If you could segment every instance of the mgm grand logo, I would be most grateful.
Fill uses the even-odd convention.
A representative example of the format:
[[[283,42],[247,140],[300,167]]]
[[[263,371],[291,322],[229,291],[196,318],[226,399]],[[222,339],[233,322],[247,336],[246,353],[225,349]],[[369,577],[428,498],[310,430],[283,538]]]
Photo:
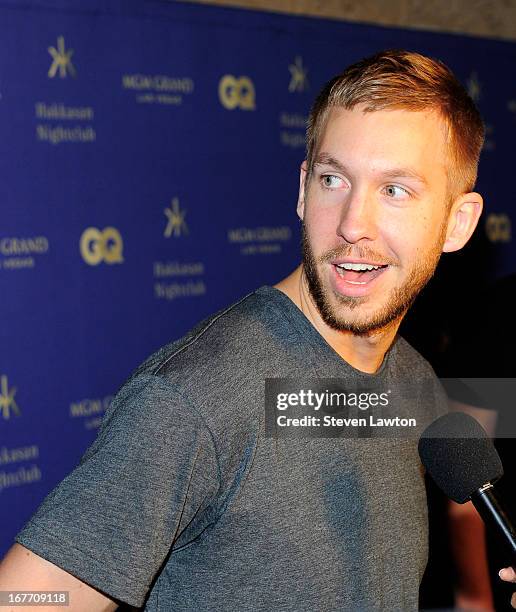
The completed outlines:
[[[23,238],[8,237],[0,239],[0,254],[6,256],[13,256],[35,254],[44,254],[48,252],[49,248],[49,242],[47,238],[43,236],[39,236],[35,237]]]
[[[123,263],[123,243],[122,238],[118,230],[113,227],[108,227],[102,230],[92,227],[85,230],[81,236],[80,241],[80,250],[82,257],[86,263],[92,266],[96,266],[103,262],[107,264],[114,264]]]
[[[485,228],[488,239],[492,242],[498,242],[505,243],[510,242],[512,237],[511,226],[511,221],[508,215],[491,213],[486,218]]]
[[[220,102],[226,109],[231,110],[237,109],[246,110],[255,110],[255,90],[253,82],[249,77],[245,76],[236,77],[232,75],[224,75],[219,82],[218,90]]]

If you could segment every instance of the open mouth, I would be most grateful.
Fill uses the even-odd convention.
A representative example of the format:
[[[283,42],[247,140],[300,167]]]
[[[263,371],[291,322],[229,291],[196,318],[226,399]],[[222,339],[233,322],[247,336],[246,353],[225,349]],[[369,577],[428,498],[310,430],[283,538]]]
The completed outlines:
[[[387,264],[382,265],[378,264],[358,263],[346,263],[333,264],[338,276],[348,283],[358,285],[365,285],[381,275],[388,266]]]

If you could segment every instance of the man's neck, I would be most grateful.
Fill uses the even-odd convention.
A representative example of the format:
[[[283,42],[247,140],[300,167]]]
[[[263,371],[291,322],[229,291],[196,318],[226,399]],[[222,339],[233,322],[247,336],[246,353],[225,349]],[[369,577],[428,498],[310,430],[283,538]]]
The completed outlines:
[[[287,295],[305,315],[330,346],[347,362],[356,369],[369,373],[376,373],[382,364],[386,353],[394,340],[401,321],[397,321],[386,327],[367,335],[357,335],[349,331],[340,331],[332,328],[324,322],[312,298],[302,274],[302,266],[299,266],[292,274],[275,285],[275,287]]]

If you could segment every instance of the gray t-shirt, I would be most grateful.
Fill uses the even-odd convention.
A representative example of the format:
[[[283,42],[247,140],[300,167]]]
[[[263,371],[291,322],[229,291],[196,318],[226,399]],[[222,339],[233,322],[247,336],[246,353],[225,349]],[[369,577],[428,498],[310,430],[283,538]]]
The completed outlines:
[[[427,561],[427,514],[425,488],[415,439],[359,439],[343,438],[273,439],[264,435],[264,379],[269,378],[341,378],[354,383],[375,380],[387,385],[405,377],[438,387],[431,367],[399,336],[375,376],[357,371],[338,356],[286,295],[271,287],[263,287],[204,322],[179,341],[166,346],[149,358],[122,387],[106,413],[98,436],[77,467],[48,497],[17,537],[18,542],[111,597],[147,610],[186,611],[244,611],[417,610],[419,584]],[[426,410],[442,413],[438,390]]]

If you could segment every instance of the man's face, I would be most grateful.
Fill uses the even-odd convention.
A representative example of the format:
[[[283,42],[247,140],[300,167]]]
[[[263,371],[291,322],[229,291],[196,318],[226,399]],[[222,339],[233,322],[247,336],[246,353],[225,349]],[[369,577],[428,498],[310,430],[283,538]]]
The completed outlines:
[[[448,214],[445,140],[441,121],[435,113],[393,110],[364,113],[356,107],[352,110],[337,108],[331,109],[315,161],[314,170],[304,199],[304,181],[306,174],[302,169],[298,213],[303,221],[303,262],[310,292],[325,323],[334,329],[348,330],[358,334],[367,334],[400,319],[434,272],[446,237]]]

